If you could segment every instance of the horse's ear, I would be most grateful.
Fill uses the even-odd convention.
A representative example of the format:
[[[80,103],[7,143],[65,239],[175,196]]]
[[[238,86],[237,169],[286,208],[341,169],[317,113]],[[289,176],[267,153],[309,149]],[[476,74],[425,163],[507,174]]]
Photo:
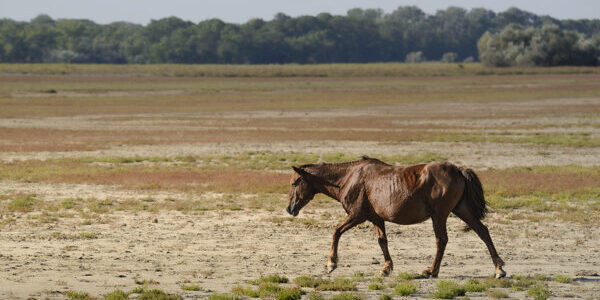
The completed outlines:
[[[300,168],[293,166],[292,165],[293,170],[301,176],[304,177],[310,176],[310,174],[304,170]]]

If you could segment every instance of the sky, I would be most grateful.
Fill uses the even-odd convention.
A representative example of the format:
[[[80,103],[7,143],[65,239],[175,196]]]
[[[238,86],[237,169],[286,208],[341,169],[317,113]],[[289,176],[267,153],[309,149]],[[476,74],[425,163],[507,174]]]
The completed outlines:
[[[21,21],[28,21],[40,14],[49,14],[53,19],[67,18],[89,19],[102,24],[118,21],[126,21],[146,25],[150,20],[173,16],[194,22],[215,18],[234,23],[243,23],[252,18],[272,19],[275,14],[281,12],[291,16],[308,15],[315,15],[322,12],[328,12],[334,14],[345,14],[349,8],[380,8],[389,13],[399,6],[416,5],[427,13],[432,14],[449,6],[459,6],[467,9],[481,7],[500,12],[512,6],[541,15],[548,15],[560,19],[593,19],[600,18],[600,0],[572,0],[566,1],[530,0],[467,0],[451,1],[429,0],[412,1],[370,0],[225,0],[94,0],[0,0],[0,18],[8,18]]]

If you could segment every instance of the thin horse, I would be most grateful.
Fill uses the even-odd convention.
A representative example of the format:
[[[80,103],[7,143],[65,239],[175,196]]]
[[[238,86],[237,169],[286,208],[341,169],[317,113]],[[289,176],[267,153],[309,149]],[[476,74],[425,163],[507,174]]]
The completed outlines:
[[[452,212],[467,224],[469,228],[474,230],[487,246],[494,264],[496,277],[500,278],[506,275],[502,267],[504,263],[497,253],[487,228],[481,221],[485,216],[487,210],[481,183],[473,170],[459,167],[449,163],[435,163],[421,164],[403,167],[390,165],[374,158],[363,157],[363,159],[354,162],[309,164],[298,167],[293,167],[294,173],[291,178],[287,212],[294,216],[318,193],[322,193],[340,202],[348,215],[344,221],[335,228],[327,266],[328,272],[332,272],[337,266],[338,259],[337,252],[339,238],[347,230],[366,221],[373,223],[385,261],[382,271],[382,275],[388,275],[394,268],[389,252],[385,228],[385,221],[406,225],[419,223],[431,218],[437,245],[437,252],[431,267],[423,271],[423,275],[437,277],[446,245],[448,240],[446,226],[448,215]]]

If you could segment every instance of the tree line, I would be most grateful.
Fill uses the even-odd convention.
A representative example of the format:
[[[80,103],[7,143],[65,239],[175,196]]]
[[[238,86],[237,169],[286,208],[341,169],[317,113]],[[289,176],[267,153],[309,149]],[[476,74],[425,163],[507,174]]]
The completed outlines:
[[[272,20],[252,19],[242,24],[227,23],[215,18],[195,23],[172,17],[152,21],[145,26],[126,22],[116,22],[105,25],[82,19],[53,19],[46,15],[40,15],[28,22],[0,19],[0,62],[118,63],[215,63],[224,64],[307,63],[349,63],[440,60],[445,61],[474,61],[480,58],[483,62],[492,65],[539,64],[548,65],[574,63],[555,54],[551,59],[540,58],[545,53],[540,49],[554,45],[561,49],[565,47],[562,43],[574,43],[578,45],[565,52],[587,49],[573,58],[577,64],[598,64],[598,55],[594,56],[600,48],[600,20],[560,20],[547,16],[541,16],[515,8],[498,13],[482,8],[467,10],[454,6],[428,15],[416,6],[403,6],[387,14],[379,9],[351,9],[344,15],[319,14],[315,16],[292,17],[279,13]],[[538,52],[534,55],[523,55],[533,49]],[[553,37],[553,42],[544,40]]]

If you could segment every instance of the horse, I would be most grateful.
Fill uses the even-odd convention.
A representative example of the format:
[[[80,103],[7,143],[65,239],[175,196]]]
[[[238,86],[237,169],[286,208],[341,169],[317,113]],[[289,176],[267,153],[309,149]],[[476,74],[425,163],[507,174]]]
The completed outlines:
[[[373,158],[364,156],[359,160],[351,162],[308,164],[293,168],[294,172],[290,180],[289,201],[286,211],[294,217],[314,198],[315,194],[321,193],[340,202],[347,214],[346,218],[335,228],[327,265],[328,274],[336,269],[338,261],[337,251],[339,239],[344,232],[366,221],[370,221],[373,225],[385,262],[381,271],[382,276],[388,276],[393,270],[393,263],[389,253],[385,225],[385,221],[403,225],[422,223],[431,217],[437,246],[437,251],[432,265],[421,273],[426,278],[438,276],[442,259],[448,239],[446,225],[448,216],[452,212],[466,223],[465,231],[472,229],[487,246],[495,269],[495,278],[505,277],[504,262],[497,253],[487,227],[480,221],[485,217],[487,210],[482,186],[478,177],[472,169],[463,168],[447,162],[441,163],[435,162],[406,166],[394,166]]]

